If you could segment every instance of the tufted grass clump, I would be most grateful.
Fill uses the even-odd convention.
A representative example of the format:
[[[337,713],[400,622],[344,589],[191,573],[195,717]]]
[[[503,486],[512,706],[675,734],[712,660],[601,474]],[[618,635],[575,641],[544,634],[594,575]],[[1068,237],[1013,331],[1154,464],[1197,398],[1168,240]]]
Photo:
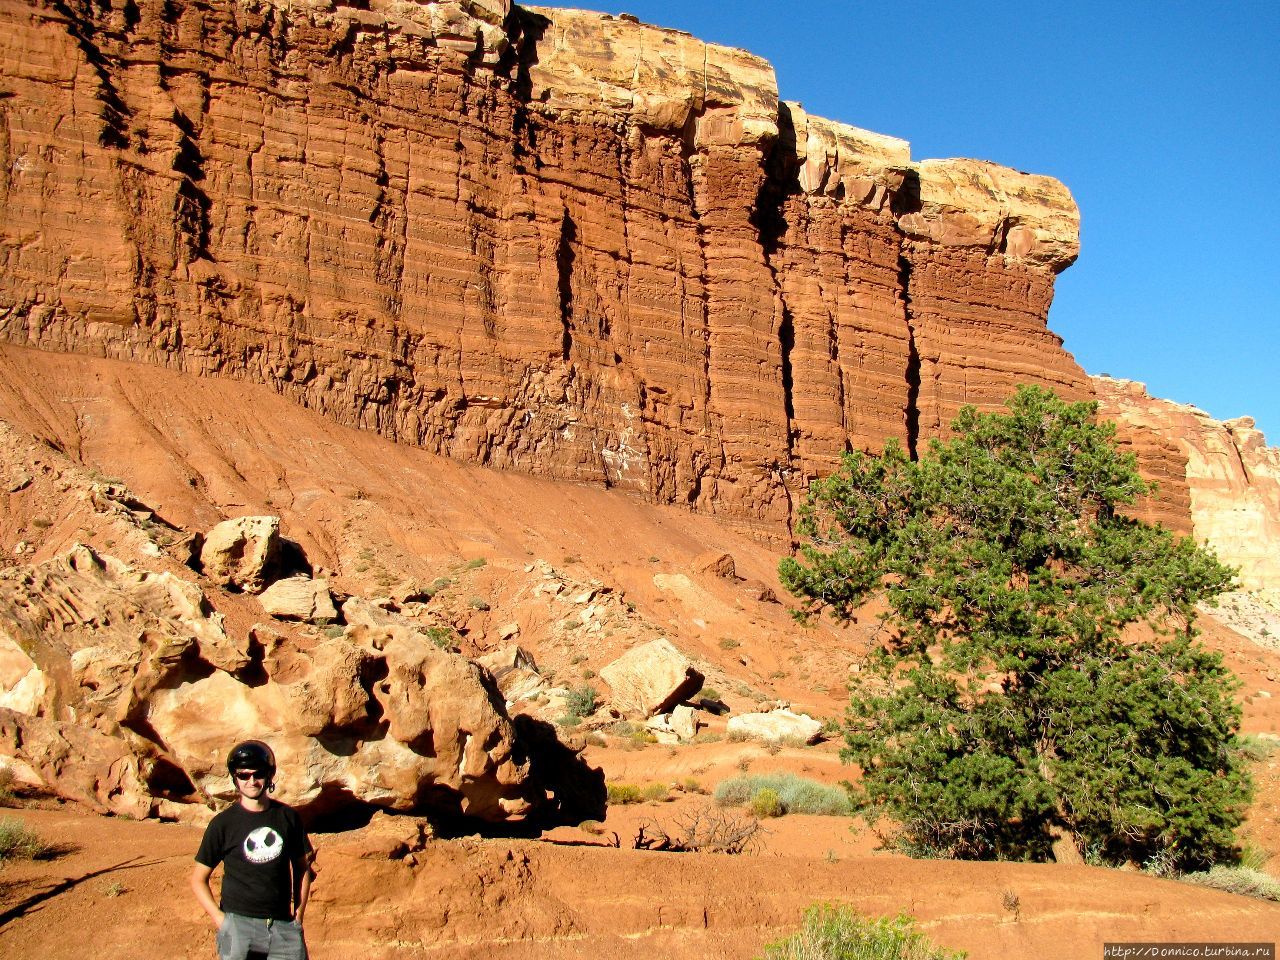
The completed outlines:
[[[608,783],[606,787],[608,805],[623,805],[653,802],[664,802],[670,799],[670,792],[667,786],[661,783],[651,783],[644,786],[630,783]]]
[[[0,819],[0,864],[11,860],[30,859],[38,859],[49,855],[54,848],[35,832],[29,829],[19,820],[15,818]]]
[[[819,904],[806,909],[801,929],[790,937],[767,946],[761,960],[962,960],[968,954],[935,946],[914,926],[914,921],[906,916],[871,918],[863,917],[848,906]]]
[[[852,813],[850,799],[846,790],[841,787],[827,785],[789,773],[740,775],[723,781],[715,788],[714,799],[720,806],[752,806],[757,795],[764,791],[773,792],[781,806],[781,813],[772,815],[799,814],[811,814],[831,816],[846,816]]]
[[[1231,893],[1280,902],[1280,882],[1262,871],[1245,867],[1234,867],[1215,865],[1206,871],[1183,874],[1180,879],[1188,882]]]

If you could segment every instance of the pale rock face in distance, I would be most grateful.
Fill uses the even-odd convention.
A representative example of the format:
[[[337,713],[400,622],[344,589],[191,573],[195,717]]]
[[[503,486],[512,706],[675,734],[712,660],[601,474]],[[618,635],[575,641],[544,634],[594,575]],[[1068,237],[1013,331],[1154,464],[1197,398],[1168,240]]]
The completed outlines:
[[[1101,418],[1117,422],[1119,444],[1135,453],[1144,474],[1161,482],[1158,501],[1144,505],[1146,518],[1164,522],[1183,532],[1193,532],[1197,540],[1210,546],[1223,562],[1239,568],[1240,585],[1247,589],[1280,590],[1280,449],[1268,445],[1249,417],[1219,422],[1195,407],[1150,397],[1142,383],[1099,376],[1093,378]],[[1189,528],[1164,507],[1172,499],[1189,511]]]

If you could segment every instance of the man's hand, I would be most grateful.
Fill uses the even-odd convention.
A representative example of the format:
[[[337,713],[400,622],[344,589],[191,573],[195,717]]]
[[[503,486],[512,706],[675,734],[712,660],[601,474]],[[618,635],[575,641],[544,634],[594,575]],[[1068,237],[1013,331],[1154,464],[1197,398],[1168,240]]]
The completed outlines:
[[[216,929],[220,928],[225,919],[225,915],[214,900],[209,883],[213,869],[197,862],[194,866],[190,881],[190,887],[197,901],[214,923]]]

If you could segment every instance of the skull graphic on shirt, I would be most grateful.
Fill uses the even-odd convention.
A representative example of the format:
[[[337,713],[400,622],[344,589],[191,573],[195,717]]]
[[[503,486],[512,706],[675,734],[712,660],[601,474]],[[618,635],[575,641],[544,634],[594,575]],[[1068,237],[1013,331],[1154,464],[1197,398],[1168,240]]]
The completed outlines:
[[[243,844],[244,857],[251,863],[260,864],[272,861],[279,857],[283,850],[283,844],[281,836],[272,828],[267,825],[253,830],[246,837]]]

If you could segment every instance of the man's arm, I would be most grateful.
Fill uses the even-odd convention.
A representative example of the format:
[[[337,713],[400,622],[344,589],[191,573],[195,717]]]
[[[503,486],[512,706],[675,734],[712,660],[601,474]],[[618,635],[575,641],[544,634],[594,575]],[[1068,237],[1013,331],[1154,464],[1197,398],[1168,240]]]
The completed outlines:
[[[191,890],[197,901],[213,921],[215,928],[220,928],[225,918],[214,899],[210,885],[210,880],[213,868],[197,862],[194,866],[190,880]]]
[[[295,904],[294,919],[297,924],[302,925],[305,911],[309,898],[310,889],[314,872],[311,864],[314,858],[314,851],[309,851],[302,860],[295,863],[295,893],[294,898]]]

